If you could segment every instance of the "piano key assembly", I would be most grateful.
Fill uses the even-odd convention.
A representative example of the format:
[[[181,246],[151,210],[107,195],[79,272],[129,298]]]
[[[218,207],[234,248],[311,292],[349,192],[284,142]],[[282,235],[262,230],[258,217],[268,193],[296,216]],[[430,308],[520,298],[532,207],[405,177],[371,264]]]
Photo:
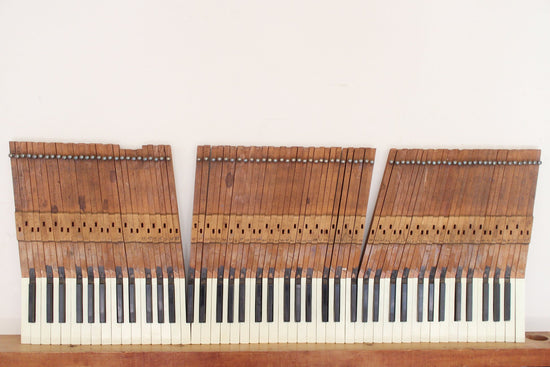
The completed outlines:
[[[14,187],[15,213],[22,278],[21,343],[26,344],[200,344],[314,343],[525,342],[525,268],[532,227],[534,198],[540,161],[540,150],[499,150],[392,149],[387,159],[372,218],[366,218],[375,152],[373,148],[201,146],[197,149],[192,223],[180,229],[171,148],[163,145],[148,145],[136,150],[121,149],[118,145],[10,142],[10,155]],[[182,251],[181,230],[191,232],[191,245],[187,272]]]

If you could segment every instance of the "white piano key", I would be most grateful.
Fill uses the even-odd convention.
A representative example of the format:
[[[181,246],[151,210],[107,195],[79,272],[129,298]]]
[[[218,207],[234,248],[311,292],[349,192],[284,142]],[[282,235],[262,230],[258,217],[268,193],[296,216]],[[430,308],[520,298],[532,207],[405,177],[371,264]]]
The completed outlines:
[[[71,340],[70,344],[74,344],[76,345],[81,344],[81,323],[76,323],[76,278],[67,278],[67,282],[68,286],[67,288],[68,292],[67,297],[67,310],[68,322],[70,319],[71,329]]]
[[[448,272],[449,276],[446,280],[447,286],[446,316],[447,328],[448,329],[447,334],[448,335],[447,340],[449,342],[458,342],[458,332],[459,322],[454,321],[455,297],[455,287],[457,286],[456,281],[455,275]]]
[[[320,308],[320,303],[317,303],[317,294],[319,290],[317,287],[317,283],[316,278],[311,277],[311,321],[306,323],[307,335],[307,339],[306,337],[308,343],[313,343],[317,342],[317,313]],[[304,321],[306,321],[305,314],[304,316]]]
[[[521,343],[525,342],[525,278],[515,278],[515,296],[512,300],[512,302],[515,298],[515,321],[516,325],[515,330],[515,343]]]
[[[111,341],[113,345],[117,345],[122,343],[122,323],[118,323],[117,314],[116,279],[117,278],[106,278],[106,282],[110,283],[109,284],[110,296],[110,307],[107,311],[107,320],[111,319]]]
[[[305,269],[302,277],[301,290],[301,301],[300,305],[301,313],[301,317],[300,321],[297,325],[297,343],[307,343],[307,328],[305,320],[305,312],[306,288],[306,284]]]
[[[482,278],[473,278],[472,283],[473,287],[472,304],[472,321],[467,321],[468,327],[468,342],[477,342],[478,340],[477,334],[478,328],[478,324],[481,323],[481,306]]]
[[[124,318],[124,322],[120,324],[121,326],[121,344],[131,344],[132,337],[131,330],[131,326],[129,322],[129,289],[128,278],[124,276],[123,281],[123,296]]]
[[[99,313],[99,277],[95,276],[93,281],[94,285],[94,322],[91,326],[91,345],[102,345],[101,334],[101,327]]]
[[[504,342],[505,340],[506,335],[505,331],[504,312],[504,278],[501,277],[500,280],[499,284],[500,292],[500,302],[499,306],[500,310],[500,321],[495,323],[495,341],[498,342]]]
[[[91,338],[92,328],[92,324],[88,322],[88,278],[83,276],[86,274],[86,270],[82,269],[83,274],[82,283],[82,313],[81,336],[81,345],[90,345],[92,340]]]
[[[346,312],[347,308],[345,303],[347,291],[347,282],[343,276],[340,280],[340,321],[335,323],[335,330],[336,334],[335,335],[335,343],[345,343],[345,335],[346,317],[347,313]]]
[[[510,320],[505,322],[505,342],[515,342],[516,336],[516,327],[515,323],[516,317],[516,305],[515,301],[516,293],[516,278],[510,278]]]
[[[101,323],[101,345],[108,345],[112,344],[112,324],[113,320],[112,307],[111,305],[112,301],[111,292],[111,283],[112,278],[105,278],[105,323]]]
[[[357,315],[356,322],[351,324],[354,329],[354,343],[363,343],[364,339],[364,329],[365,325],[362,321],[362,316],[363,294],[363,277],[357,279]]]
[[[488,321],[483,321],[483,278],[474,278],[474,282],[478,281],[477,287],[478,291],[477,298],[478,303],[477,310],[477,333],[476,342],[486,342],[486,325]],[[491,294],[489,289],[489,299]]]
[[[417,298],[417,278],[409,277],[407,281],[407,321],[402,323],[402,339],[401,337],[403,343],[409,343],[413,341],[413,328],[415,328],[416,321],[415,320],[416,314],[415,312],[416,308],[415,306]]]
[[[258,341],[260,343],[267,343],[269,340],[269,326],[267,320],[267,280],[268,282],[267,275],[267,268],[262,279],[262,321],[259,326]]]
[[[171,344],[171,327],[169,321],[169,311],[168,288],[168,277],[164,275],[163,280],[163,295],[164,317],[164,321],[161,325],[161,344]]]
[[[275,300],[280,303],[280,304],[277,310],[278,318],[278,343],[288,343],[288,322],[284,322],[284,278],[279,278],[278,286],[279,292],[279,299],[276,298]]]
[[[449,276],[445,280],[446,287],[445,292],[445,317],[444,321],[440,322],[439,337],[440,342],[449,342],[449,338],[451,323],[453,319],[453,307],[452,307],[454,300],[454,278],[447,273]]]
[[[326,343],[336,343],[336,325],[334,321],[334,278],[329,278],[329,300],[328,309],[329,313],[328,314],[328,322],[325,322],[326,334],[325,333]]]
[[[175,322],[171,323],[169,316],[169,309],[167,310],[168,316],[167,320],[170,330],[170,344],[177,345],[182,344],[181,335],[181,323],[185,321],[181,319],[181,307],[180,303],[185,299],[181,297],[181,292],[179,278],[174,277],[174,306]]]
[[[240,344],[246,344],[250,343],[250,328],[251,320],[253,317],[253,288],[255,279],[247,277],[245,279],[245,284],[246,296],[244,304],[245,310],[245,322],[239,322],[239,336]]]
[[[495,342],[496,324],[493,319],[494,315],[493,311],[494,291],[493,285],[494,283],[494,277],[489,277],[488,281],[489,287],[489,291],[488,308],[489,314],[488,321],[485,322],[486,342]]]
[[[467,286],[467,277],[462,277],[460,282],[461,290],[461,305],[460,303],[461,311],[461,317],[458,323],[458,342],[468,342],[468,324],[469,324],[466,320],[466,304],[467,298],[466,294]]]
[[[142,335],[142,305],[145,306],[145,303],[140,302],[144,298],[142,294],[145,291],[144,278],[140,278],[136,277],[134,280],[135,288],[135,323],[130,323],[131,331],[131,344],[143,344]],[[128,313],[128,321],[129,319],[129,311]]]
[[[213,288],[215,284],[211,278],[206,278],[206,316],[204,324],[199,322],[200,332],[200,344],[211,344],[211,330],[212,308],[212,303],[214,299],[212,292],[213,292]]]
[[[51,344],[57,345],[61,344],[61,325],[59,322],[59,278],[54,276],[53,281],[53,322],[51,325],[51,341],[50,339]]]
[[[222,322],[220,325],[220,344],[228,344],[230,341],[230,323],[228,323],[228,297],[229,279],[224,277],[223,282],[223,292],[222,311]]]
[[[36,278],[37,284],[37,322],[40,326],[40,340],[39,344],[50,344],[51,330],[51,324],[47,322],[46,312],[47,296],[47,279],[43,277]]]
[[[429,277],[423,278],[422,313],[422,321],[418,322],[420,329],[420,342],[430,342],[430,326],[428,320],[428,305],[429,283]]]
[[[139,297],[136,294],[136,299],[139,299],[140,307],[135,311],[140,314],[141,328],[141,339],[143,344],[152,344],[152,323],[147,323],[147,316],[146,303],[147,305],[146,296],[146,278],[136,278],[136,287],[141,289]],[[152,298],[152,304],[154,301]],[[137,314],[136,316],[136,322],[137,320]]]
[[[343,301],[342,309],[345,311],[343,316],[346,317],[340,320],[344,325],[345,343],[354,343],[355,339],[355,323],[351,323],[351,290],[352,280],[349,276],[348,278],[344,278],[345,282],[345,293],[343,298],[344,302]]]
[[[193,313],[194,315],[193,322],[190,327],[191,335],[191,344],[200,344],[201,340],[201,334],[202,326],[199,322],[200,289],[200,278],[196,277],[194,280],[194,296],[193,300],[194,304]]]
[[[290,320],[287,324],[287,339],[288,343],[297,343],[297,324],[295,321],[295,277],[290,277]]]
[[[217,279],[215,278],[208,279],[208,290],[209,296],[207,306],[207,323],[209,323],[210,336],[209,341],[204,344],[219,344],[220,340],[220,323],[216,323],[216,316],[217,294]]]
[[[280,289],[282,282],[282,278],[274,278],[273,283],[273,322],[268,322],[268,343],[279,343],[279,335],[278,331],[279,327],[279,304],[282,309],[282,302],[283,296],[282,289]]]
[[[401,291],[402,277],[396,277],[395,298],[395,320],[392,326],[392,343],[402,343],[402,332],[403,324],[400,320],[401,310],[401,297],[402,289]]]
[[[249,328],[250,332],[249,337],[249,342],[254,344],[259,342],[259,322],[256,322],[255,313],[256,315],[256,308],[255,304],[256,296],[256,277],[250,279],[250,291],[251,293],[249,299],[248,297],[248,302],[250,310]]]
[[[176,296],[177,299],[179,299],[179,324],[181,327],[181,344],[187,345],[191,343],[190,325],[186,320],[186,309],[187,289],[186,287],[187,283],[185,278],[179,278],[179,282],[180,296]]]
[[[370,343],[374,342],[374,334],[375,326],[373,320],[373,308],[374,282],[372,278],[368,278],[367,280],[369,284],[368,291],[368,311],[367,309],[368,315],[368,321],[362,325],[364,325],[364,339],[363,337],[365,343]]]
[[[241,279],[236,275],[234,282],[233,306],[233,323],[229,323],[230,339],[229,343],[234,344],[239,344],[240,334],[239,335],[240,330],[239,315],[239,292]]]
[[[66,345],[71,343],[71,320],[70,316],[71,312],[71,301],[74,297],[70,284],[70,278],[66,277],[65,280],[65,323],[60,324],[61,332],[61,344]]]
[[[29,297],[28,299],[29,291],[29,278],[21,278],[21,344],[30,344],[31,340],[31,323],[28,322],[28,307]]]
[[[438,343],[440,340],[440,335],[439,331],[440,327],[439,316],[439,293],[440,279],[436,276],[434,279],[434,301],[433,306],[434,310],[433,315],[433,321],[429,322],[430,330],[430,342],[434,343]]]
[[[159,322],[158,315],[158,309],[157,286],[157,279],[155,275],[152,275],[151,284],[152,282],[152,307],[153,321],[151,324],[151,344],[161,344],[162,340],[161,331],[161,326]],[[125,302],[125,312],[127,307]],[[127,293],[125,288],[124,294]],[[125,321],[127,319],[125,316]]]
[[[393,328],[392,323],[389,322],[389,312],[390,290],[390,278],[382,278],[381,276],[380,281],[381,296],[380,299],[380,317],[379,321],[382,325],[382,333],[381,338],[383,343],[392,343],[392,334]]]

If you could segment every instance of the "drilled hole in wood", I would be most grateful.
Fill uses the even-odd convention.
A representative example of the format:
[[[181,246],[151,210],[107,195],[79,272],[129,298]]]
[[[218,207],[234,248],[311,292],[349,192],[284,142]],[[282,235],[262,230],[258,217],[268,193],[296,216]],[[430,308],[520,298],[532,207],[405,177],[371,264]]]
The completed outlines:
[[[475,230],[472,231],[474,236],[476,234],[476,230]]]
[[[209,227],[210,229],[210,226],[208,222],[206,225],[207,230]],[[238,229],[238,224],[237,227]],[[164,228],[165,228],[165,227],[164,226]]]
[[[325,232],[325,234],[328,234],[328,229],[326,229]]]
[[[240,224],[238,222],[236,225],[237,230],[238,229],[240,228]]]
[[[372,231],[371,229],[371,233],[373,236],[375,232],[374,228]]]
[[[457,233],[457,235],[460,235],[460,230],[458,230]]]
[[[250,230],[251,226],[251,223],[248,223],[248,227]]]
[[[526,234],[529,235],[529,230],[528,231],[527,229]]]
[[[42,225],[44,227],[45,227],[45,223],[43,220]],[[74,227],[74,224],[73,225]]]
[[[440,233],[439,229],[438,231],[437,229],[436,234],[439,235]]]
[[[447,230],[447,234],[449,235],[450,234],[450,230]]]
[[[197,228],[197,223],[194,223],[194,228]],[[153,227],[154,229],[154,225],[153,223]]]
[[[386,233],[385,229],[384,231],[383,229],[383,235],[387,234]],[[340,231],[337,232],[340,233]]]
[[[453,227],[453,229],[456,229],[456,224],[454,224]]]
[[[101,226],[100,232],[103,233],[104,232],[104,228],[102,227]],[[69,231],[68,227],[67,229],[67,233]]]
[[[516,229],[519,229],[519,225],[517,223],[516,225]]]
[[[349,234],[351,235],[352,234],[352,230],[349,230]]]
[[[300,229],[298,231],[300,235],[302,233],[302,229]]]
[[[119,227],[118,229],[118,233],[121,233],[121,228]]]
[[[487,232],[485,229],[483,232],[483,235],[486,235],[487,233]]]
[[[255,228],[254,230],[253,228],[253,234],[257,233],[256,232]]]
[[[25,224],[23,225],[28,226],[28,221],[25,221]]]
[[[503,233],[502,229],[501,231],[500,229],[499,234],[502,235]]]
[[[127,228],[127,223],[124,223],[124,228]],[[84,226],[85,228],[85,225]]]
[[[149,234],[150,233],[150,229],[148,227],[147,229],[147,233]]]
[[[152,228],[155,229],[155,223],[152,223]],[[196,222],[195,224],[195,229],[196,227]],[[113,225],[114,227],[114,222]]]
[[[221,233],[221,229],[218,229],[218,234],[220,234]],[[172,229],[170,229],[170,233],[172,233]]]
[[[22,228],[20,227],[18,227],[18,231],[21,232],[22,230]]]
[[[297,227],[297,225],[295,224],[293,226],[295,230]],[[266,228],[267,228],[267,227],[266,226]]]
[[[109,232],[109,228],[107,226],[106,231],[108,234]]]
[[[224,223],[224,228],[227,228],[228,227],[227,223]]]
[[[176,235],[178,233],[179,231],[179,230],[177,227],[175,230]]]
[[[233,234],[233,229],[230,229],[230,234]]]
[[[97,221],[96,223],[95,221],[95,227],[99,226],[98,225]]]
[[[159,233],[161,233],[161,229],[159,227],[158,232]],[[202,233],[202,229],[201,228],[200,233]]]
[[[528,339],[538,341],[544,341],[548,340],[548,337],[544,336],[545,335],[535,334],[527,334],[526,337]]]
[[[338,229],[337,233],[340,234],[340,229]],[[384,231],[385,232],[385,231]],[[385,233],[384,233],[385,234]]]
[[[495,229],[498,229],[498,223],[495,227]]]
[[[510,229],[510,235],[514,234],[513,233],[512,229],[511,231]]]
[[[489,235],[492,235],[492,230],[489,230]]]
[[[469,229],[472,229],[472,224],[469,224]]]
[[[420,234],[423,235],[424,235],[424,230],[421,230]]]
[[[434,226],[433,224],[432,229],[435,230],[435,225]]]
[[[139,228],[136,228],[136,234],[140,233],[139,232]]]
[[[133,228],[131,228],[130,231],[130,233],[133,233]],[[90,227],[90,231],[91,233],[91,229]]]
[[[393,234],[395,235],[396,234],[396,230],[393,230]]]
[[[332,229],[335,229],[335,224],[332,224]]]
[[[410,231],[410,235],[413,235],[413,231]]]
[[[363,229],[364,229],[364,224],[361,224],[360,228]]]
[[[446,229],[446,225],[443,225],[442,228],[444,231]]]
[[[261,234],[261,229],[258,229],[258,233]]]
[[[379,225],[379,229],[382,229],[382,225]]]
[[[408,224],[404,227],[408,230],[409,229],[409,225]]]
[[[277,224],[277,229],[280,229],[280,224]]]
[[[355,230],[355,235],[357,235],[358,234],[358,230]],[[400,230],[400,232],[401,232],[401,231]]]
[[[50,226],[48,229],[48,232],[52,232],[52,228]],[[80,232],[80,228],[78,228],[79,233]]]
[[[506,224],[506,230],[510,229],[509,228],[508,224],[507,226]]]
[[[40,232],[40,227],[37,227],[37,232]]]
[[[203,233],[203,229],[201,228],[199,231],[200,235],[201,234]],[[159,228],[159,232],[160,234],[160,230]]]
[[[140,224],[141,228],[144,228],[144,223],[142,223]]]
[[[212,229],[212,234],[215,234],[215,229]],[[244,232],[244,231],[243,230],[243,232]]]
[[[308,224],[306,223],[305,225],[305,229],[308,229]]]
[[[416,227],[416,228],[418,231],[420,227],[419,226],[418,224]]]
[[[399,235],[401,235],[402,234],[402,230],[400,229],[399,231]],[[357,230],[356,233],[357,235]]]
[[[166,228],[166,223],[163,223],[163,228]]]

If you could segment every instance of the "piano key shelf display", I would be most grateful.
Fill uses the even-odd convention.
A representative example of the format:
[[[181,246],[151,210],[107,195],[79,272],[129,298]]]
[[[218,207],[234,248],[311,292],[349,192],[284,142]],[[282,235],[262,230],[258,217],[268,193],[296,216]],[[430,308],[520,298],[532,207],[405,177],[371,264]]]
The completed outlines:
[[[364,228],[375,152],[369,148],[325,148],[200,146],[197,150],[189,270],[185,275],[170,146],[145,146],[137,150],[124,150],[114,145],[11,142],[10,149],[22,277],[22,343],[45,344],[146,344],[293,343],[452,342],[524,341],[524,274],[540,155],[538,150],[390,150],[370,229]]]

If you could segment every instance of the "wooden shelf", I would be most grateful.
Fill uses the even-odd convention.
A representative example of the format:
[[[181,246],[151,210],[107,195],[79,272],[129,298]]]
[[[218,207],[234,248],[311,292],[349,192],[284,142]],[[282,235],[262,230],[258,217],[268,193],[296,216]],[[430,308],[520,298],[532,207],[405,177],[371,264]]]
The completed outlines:
[[[0,336],[0,366],[99,366],[103,367],[118,366],[156,366],[160,367],[183,366],[230,366],[235,367],[251,365],[270,366],[309,366],[328,365],[332,367],[341,366],[524,366],[550,366],[550,332],[526,333],[526,342],[520,344],[506,343],[457,343],[373,344],[280,344],[153,346],[149,345],[129,346],[63,346],[21,345],[19,335]]]

